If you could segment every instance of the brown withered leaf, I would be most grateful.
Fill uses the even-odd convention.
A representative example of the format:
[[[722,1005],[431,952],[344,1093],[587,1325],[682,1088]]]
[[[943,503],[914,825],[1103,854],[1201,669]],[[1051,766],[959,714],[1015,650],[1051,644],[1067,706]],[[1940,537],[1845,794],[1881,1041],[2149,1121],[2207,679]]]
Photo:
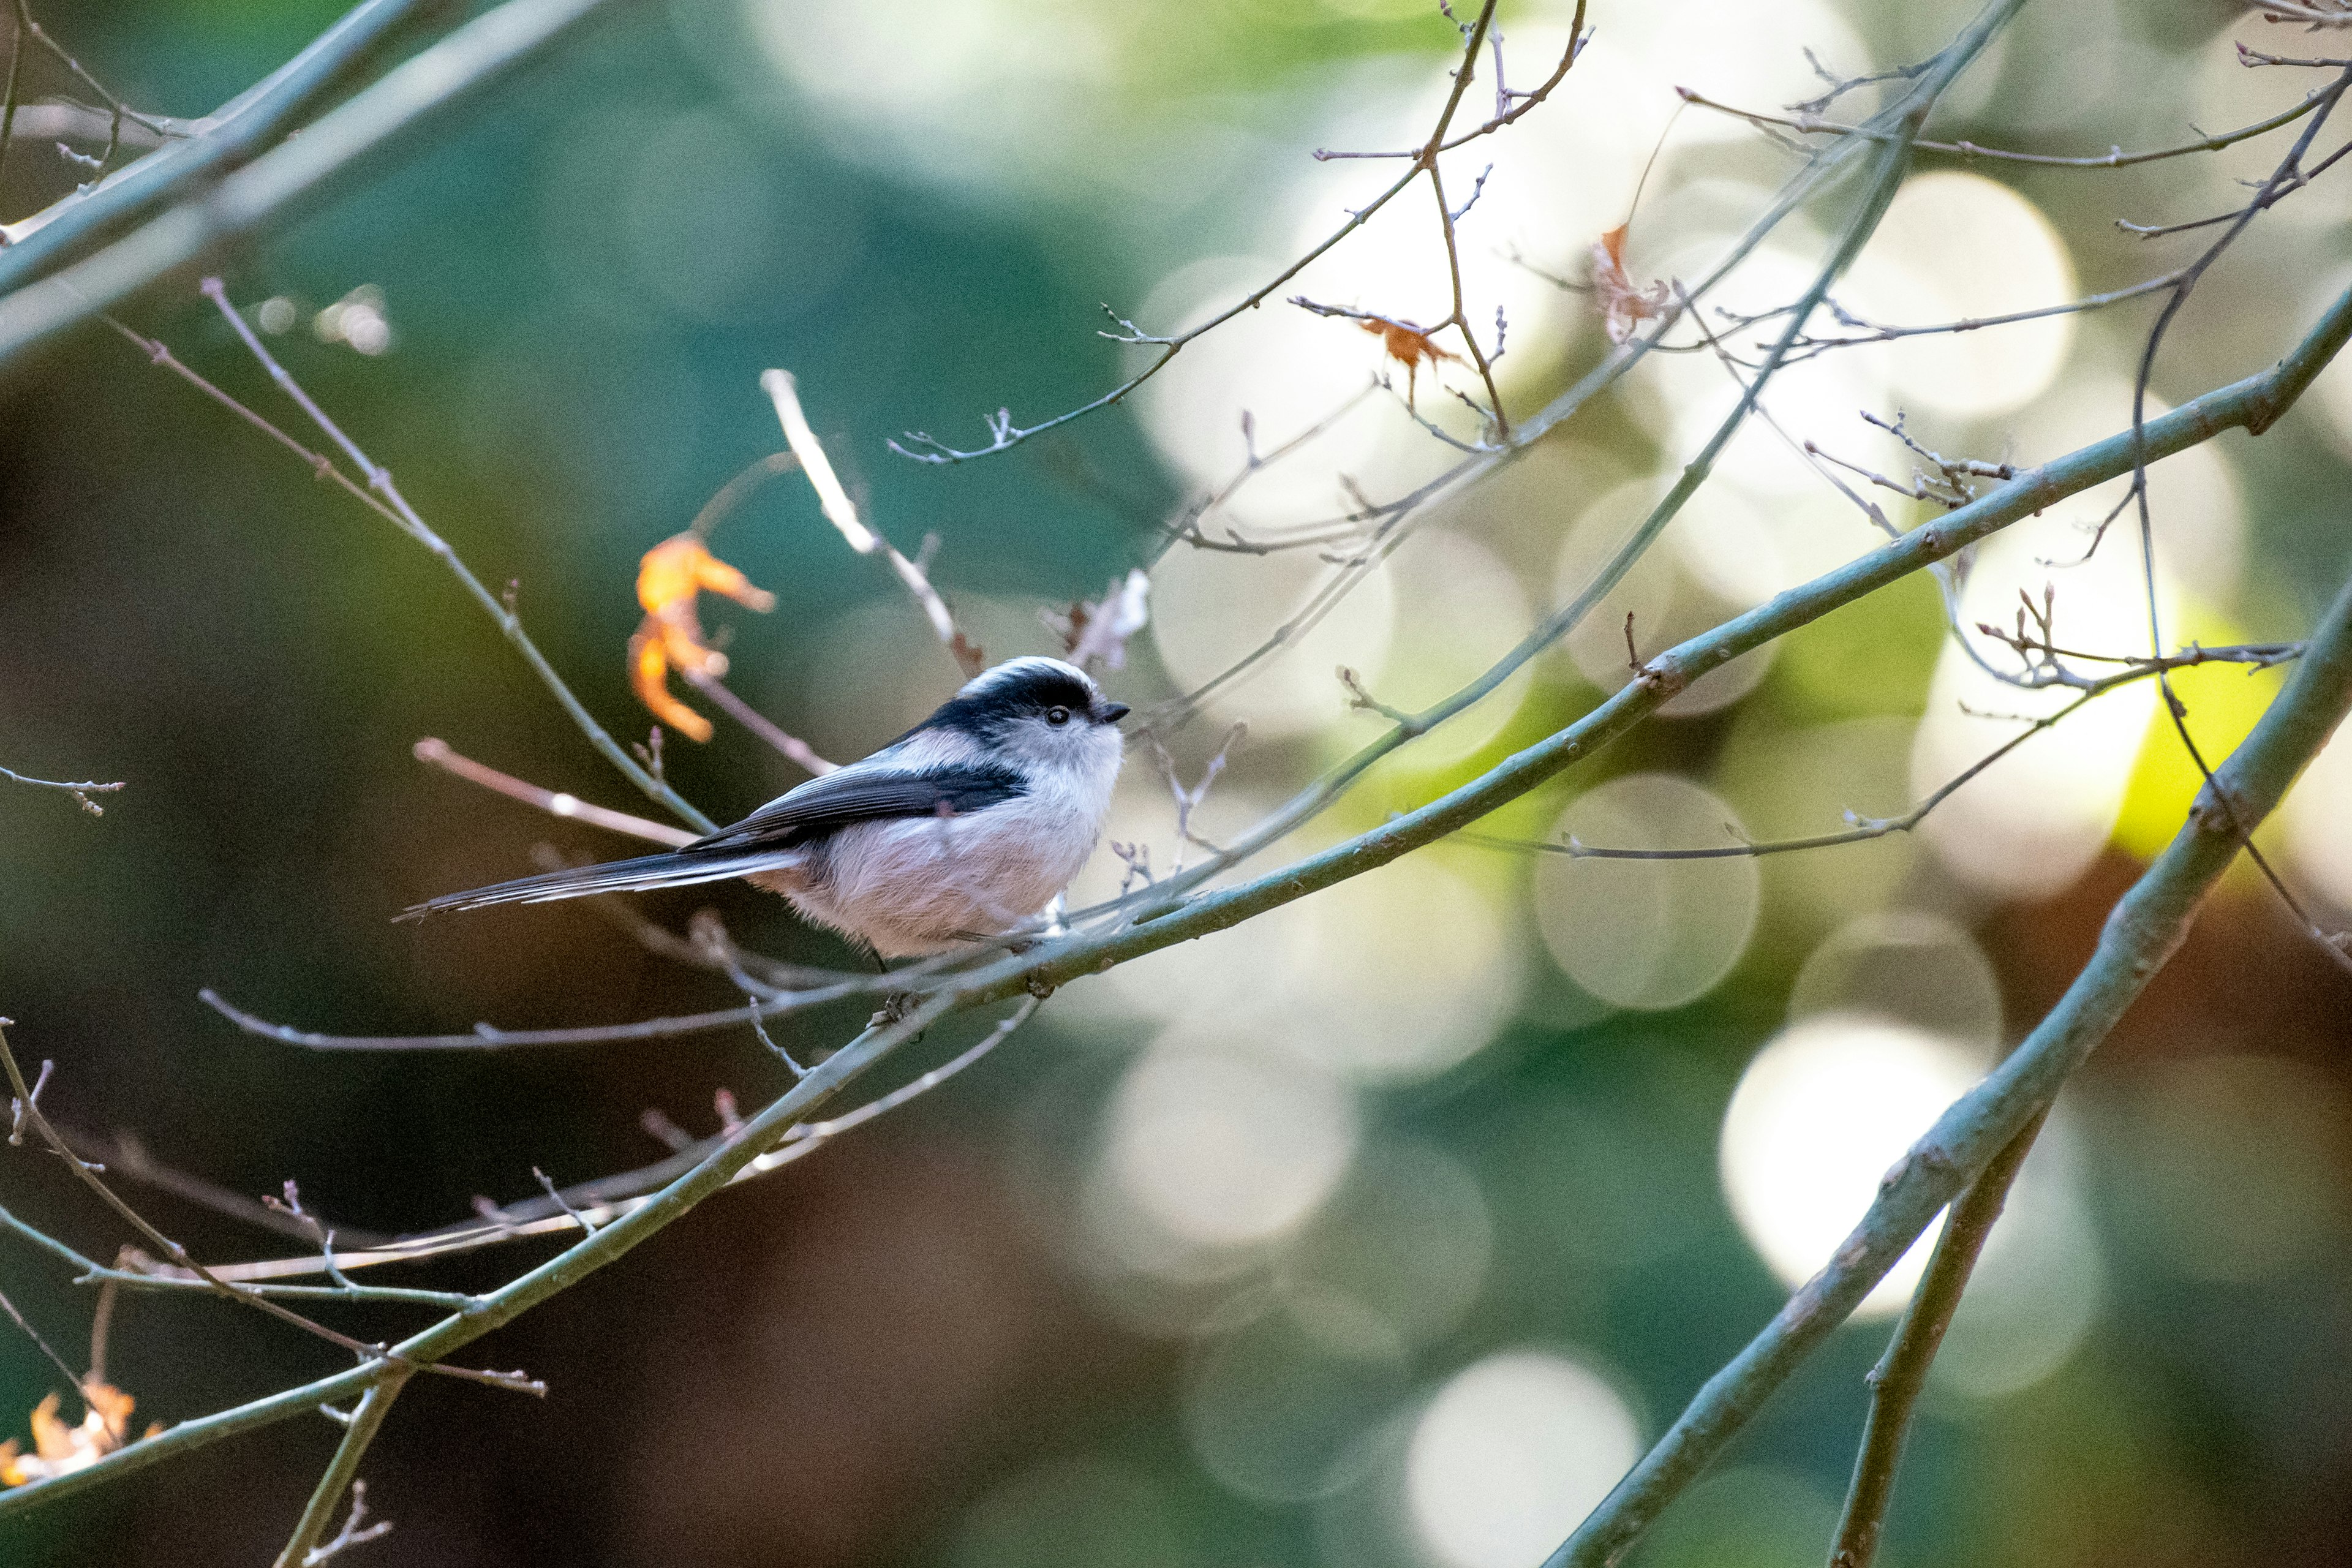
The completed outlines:
[[[1419,364],[1444,361],[1460,363],[1459,356],[1434,344],[1433,331],[1417,328],[1408,323],[1377,319],[1361,319],[1357,323],[1364,331],[1381,338],[1384,354],[1404,365],[1408,372],[1408,407],[1412,407]]]
[[[1591,277],[1595,306],[1602,315],[1605,330],[1612,343],[1622,344],[1631,338],[1639,321],[1659,317],[1670,295],[1664,281],[1654,281],[1645,288],[1635,288],[1623,266],[1623,248],[1628,229],[1622,225],[1605,232],[1591,247]]]

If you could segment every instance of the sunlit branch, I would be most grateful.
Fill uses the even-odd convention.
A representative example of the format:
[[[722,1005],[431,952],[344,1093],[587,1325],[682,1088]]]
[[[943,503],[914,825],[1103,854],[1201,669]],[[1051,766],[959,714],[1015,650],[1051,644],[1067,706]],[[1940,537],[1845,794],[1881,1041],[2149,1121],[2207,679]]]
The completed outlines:
[[[788,442],[819,498],[821,510],[854,551],[864,556],[882,552],[967,679],[980,674],[985,663],[980,649],[965,637],[920,562],[908,558],[858,517],[856,509],[805,417],[797,395],[796,382],[789,372],[772,368],[761,373],[760,385],[771,397]]]
[[[1014,426],[1008,409],[1001,409],[989,420],[992,440],[986,447],[965,450],[950,447],[920,432],[909,432],[903,442],[892,440],[889,447],[902,456],[932,464],[952,464],[991,455],[1120,402],[1160,372],[1185,345],[1261,304],[1310,265],[1349,237],[1428,170],[1435,179],[1436,160],[1475,69],[1498,0],[1487,0],[1471,26],[1452,90],[1432,133],[1408,170],[1360,208],[1349,209],[1349,220],[1257,289],[1206,321],[1182,332],[1164,337],[1142,332],[1114,315],[1126,332],[1104,334],[1120,342],[1160,349],[1160,353],[1140,371],[1095,400],[1025,428]],[[1579,0],[1570,37],[1581,31],[1585,0]],[[1580,51],[1573,46],[1560,70],[1563,76]]]
[[[691,831],[589,804],[568,793],[550,791],[459,754],[441,740],[428,737],[415,742],[412,753],[422,763],[554,816],[675,848],[696,840],[698,835]]]
[[[1613,1562],[1706,1467],[1889,1271],[1940,1212],[2042,1110],[2179,945],[2204,897],[2235,858],[2243,836],[2212,804],[2217,795],[2242,805],[2245,826],[2266,816],[2352,705],[2352,583],[2347,583],[2311,635],[2308,652],[2242,745],[2223,765],[2172,842],[2113,909],[2093,956],[2061,999],[2000,1066],[1947,1110],[1887,1174],[1862,1220],[1825,1267],[1792,1296],[1764,1331],[1706,1384],[1660,1440],[1546,1563],[1543,1568],[1598,1568]]]
[[[2162,149],[2126,154],[2118,146],[2101,155],[2064,156],[2000,150],[1967,142],[1947,142],[1921,140],[1914,143],[1918,151],[2058,168],[2112,169],[2223,149],[2293,122],[2315,108],[2319,95],[2315,92],[2287,110],[2238,130]],[[1789,117],[1768,114],[1721,103],[1686,88],[1676,89],[1684,102],[1733,116],[1760,126],[1782,127],[1808,134],[1824,134],[1885,140],[1889,133],[1873,127],[1829,121],[1813,115]]]
[[[1830,1568],[1871,1568],[1912,1415],[1930,1368],[1977,1261],[2045,1118],[2046,1112],[2033,1116],[1955,1201],[1923,1277],[1884,1356],[1869,1374],[1871,1403],[1855,1468],[1830,1558]]]

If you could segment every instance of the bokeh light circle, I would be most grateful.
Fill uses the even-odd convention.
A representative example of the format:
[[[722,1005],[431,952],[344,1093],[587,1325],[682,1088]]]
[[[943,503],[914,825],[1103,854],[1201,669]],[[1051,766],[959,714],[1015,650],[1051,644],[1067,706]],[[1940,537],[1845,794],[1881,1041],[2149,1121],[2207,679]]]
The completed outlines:
[[[1530,1568],[1559,1544],[1641,1457],[1641,1434],[1632,1410],[1607,1381],[1580,1363],[1546,1352],[1518,1351],[1494,1354],[1455,1373],[1429,1402],[1413,1430],[1406,1455],[1405,1487],[1410,1516],[1420,1542],[1444,1568]]]
[[[2282,809],[2287,859],[2295,871],[2337,909],[2352,910],[2352,725],[2341,725],[2291,789]]]
[[[2064,242],[2033,203],[2009,186],[1973,173],[1939,169],[1906,180],[1836,295],[1847,309],[1879,325],[1907,328],[1983,319],[2072,302],[2079,289]],[[1954,416],[1978,418],[2012,412],[2042,395],[2054,381],[2073,343],[2076,317],[2059,314],[1962,332],[1916,335],[1843,353],[1882,354],[1887,376],[1905,405]],[[1853,331],[1824,321],[1820,335]]]
[[[1204,1468],[1227,1488],[1245,1497],[1270,1502],[1298,1501],[1327,1494],[1354,1479],[1349,1461],[1361,1436],[1402,1400],[1407,1385],[1403,1362],[1385,1347],[1338,1347],[1284,1311],[1272,1311],[1197,1345],[1186,1369],[1181,1405],[1186,1435]]]
[[[1546,944],[1563,971],[1589,994],[1620,1006],[1647,1011],[1677,1007],[1702,996],[1727,974],[1746,947],[1757,919],[1760,884],[1757,863],[1751,856],[1676,861],[1545,856],[1537,864],[1532,884],[1538,926]],[[1737,841],[1738,817],[1721,799],[1678,775],[1643,773],[1620,777],[1578,797],[1560,816],[1550,837],[1597,847],[1669,848],[1720,847]]]
[[[1296,1229],[1336,1190],[1349,1166],[1360,1135],[1351,1093],[1317,1069],[1281,1056],[1165,1039],[1138,1058],[1122,1079],[1108,1109],[1101,1159],[1107,1183],[1136,1217],[1182,1248],[1220,1250],[1264,1242]]]
[[[1800,1020],[1767,1044],[1749,1063],[1726,1110],[1719,1147],[1719,1168],[1727,1198],[1744,1234],[1777,1278],[1792,1288],[1825,1266],[1873,1201],[1885,1173],[1951,1103],[1981,1078],[1985,1058],[1955,1042],[1891,1020],[1858,1014],[1823,1014]],[[1857,1312],[1883,1316],[1901,1310],[1924,1268],[1929,1243],[1924,1237],[1867,1297]]]
[[[1888,910],[1862,914],[1839,928],[1809,955],[1791,986],[1788,1015],[1793,1019],[1823,1013],[1864,1013],[1898,1020],[1942,1037],[1989,1049],[2001,1043],[2002,1007],[1999,981],[1989,958],[1970,934],[1943,917],[1916,910]]]

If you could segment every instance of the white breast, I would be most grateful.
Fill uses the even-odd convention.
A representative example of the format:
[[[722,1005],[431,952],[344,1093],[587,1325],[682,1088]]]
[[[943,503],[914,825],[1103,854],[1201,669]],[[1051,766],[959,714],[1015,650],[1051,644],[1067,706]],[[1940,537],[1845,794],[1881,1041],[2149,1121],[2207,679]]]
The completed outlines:
[[[1094,849],[1108,807],[1116,769],[1040,771],[1027,793],[1008,802],[961,816],[861,824],[835,834],[824,845],[823,878],[796,879],[793,886],[780,887],[807,916],[866,942],[886,958],[940,952],[973,938],[1006,931],[1039,913],[1074,878]]]

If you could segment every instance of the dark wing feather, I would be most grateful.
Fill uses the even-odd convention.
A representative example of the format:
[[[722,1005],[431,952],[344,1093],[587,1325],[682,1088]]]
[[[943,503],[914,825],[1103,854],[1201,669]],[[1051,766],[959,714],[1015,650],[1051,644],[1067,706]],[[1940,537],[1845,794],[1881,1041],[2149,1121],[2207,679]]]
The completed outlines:
[[[680,849],[680,854],[763,847],[786,848],[859,821],[969,813],[1013,799],[1024,792],[1019,777],[1007,768],[982,763],[935,768],[919,773],[849,768],[809,781],[735,824]]]
[[[809,781],[734,825],[667,853],[554,872],[436,899],[405,911],[401,920],[418,919],[428,913],[506,903],[551,901],[596,893],[690,885],[744,875],[774,864],[768,857],[856,822],[964,814],[1013,799],[1024,792],[1017,775],[1002,767],[966,764],[917,773],[851,767]]]

